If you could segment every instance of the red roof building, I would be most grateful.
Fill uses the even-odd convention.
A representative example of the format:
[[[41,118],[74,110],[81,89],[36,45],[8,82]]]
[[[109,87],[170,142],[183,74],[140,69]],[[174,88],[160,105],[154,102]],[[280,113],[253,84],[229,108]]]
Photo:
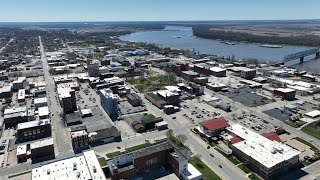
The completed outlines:
[[[213,119],[205,121],[204,121],[200,123],[201,127],[201,129],[205,132],[203,133],[210,134],[211,136],[215,136],[219,135],[220,132],[224,130],[228,127],[230,126],[227,121],[223,118],[215,118],[217,119]]]
[[[282,141],[279,136],[275,133],[262,133],[259,135],[263,136],[268,139],[274,141],[282,142]]]
[[[242,141],[242,139],[237,136],[234,136],[236,137],[233,137],[230,139],[230,143],[233,144],[237,143]]]

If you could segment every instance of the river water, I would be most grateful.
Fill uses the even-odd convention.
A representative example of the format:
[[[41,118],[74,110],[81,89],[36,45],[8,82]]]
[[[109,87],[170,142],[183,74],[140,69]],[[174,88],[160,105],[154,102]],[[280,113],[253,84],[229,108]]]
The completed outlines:
[[[241,43],[233,45],[229,45],[225,44],[220,41],[216,40],[201,38],[193,36],[192,29],[191,27],[175,26],[168,26],[163,30],[138,32],[120,36],[120,40],[129,41],[151,43],[155,44],[161,47],[167,47],[181,49],[186,49],[193,50],[196,52],[216,55],[220,57],[225,57],[225,58],[233,56],[238,59],[253,58],[263,61],[270,62],[280,62],[287,55],[309,49],[312,49],[312,47],[297,46],[288,46],[286,45],[281,48],[271,48],[259,47],[259,45],[248,43]],[[316,73],[320,73],[320,63],[319,59],[314,60],[314,56],[304,58],[307,60],[312,59],[302,64],[296,64],[300,61],[297,60],[288,64],[300,70],[307,70]]]

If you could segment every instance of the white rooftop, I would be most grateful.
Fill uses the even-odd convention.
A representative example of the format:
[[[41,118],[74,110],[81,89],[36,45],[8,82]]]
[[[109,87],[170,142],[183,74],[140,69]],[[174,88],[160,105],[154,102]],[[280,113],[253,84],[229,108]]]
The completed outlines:
[[[57,85],[57,88],[70,88],[68,87],[72,88],[76,88],[80,86],[79,85],[77,82],[69,82],[67,83],[61,83]]]
[[[47,106],[43,107],[39,107],[38,110],[38,115],[41,116],[45,116],[49,115],[49,107]]]
[[[42,166],[37,168],[32,169],[32,180],[67,180],[71,179],[94,180],[107,180],[101,168],[97,158],[93,150],[83,152],[83,155],[66,159],[48,164]]]
[[[163,97],[168,97],[178,95],[180,94],[167,90],[160,90],[156,92],[158,93],[158,94]]]
[[[182,176],[183,176],[187,177],[185,178],[190,180],[195,179],[202,179],[202,173],[197,170],[192,164],[188,163],[187,169],[182,172]]]
[[[304,114],[307,116],[312,117],[316,117],[320,116],[320,111],[318,110],[314,110],[312,111]]]
[[[278,89],[274,89],[281,92],[286,93],[294,92],[295,90],[288,88],[276,88]]]
[[[17,156],[20,155],[26,154],[27,150],[27,144],[23,144],[25,145],[21,145],[17,146],[17,150],[16,154]]]
[[[35,98],[34,100],[34,104],[38,104],[47,103],[47,98],[45,97],[41,97],[43,98]]]
[[[71,133],[71,137],[73,138],[82,136],[87,135],[87,132],[84,130],[80,130],[82,131],[75,131]]]
[[[22,100],[25,99],[25,89],[19,89],[18,94],[18,100]]]
[[[216,72],[220,72],[225,71],[227,70],[219,67],[211,67],[210,70]]]
[[[92,113],[91,109],[81,109],[81,114],[83,115],[87,115],[92,114]]]
[[[71,97],[70,91],[71,93],[72,89],[70,88],[57,88],[57,91],[60,99],[65,98]]]
[[[181,92],[181,91],[178,86],[165,86],[166,89],[172,92]]]
[[[268,168],[270,168],[284,161],[290,160],[292,158],[299,155],[300,152],[282,143],[275,141],[270,140],[251,130],[238,124],[233,124],[226,129],[244,140],[237,143],[233,144],[233,146],[250,157],[254,159]]]
[[[108,98],[117,99],[115,95],[113,94],[112,90],[108,89],[104,89],[100,90],[100,93],[106,97]]]
[[[6,109],[5,109],[3,114],[5,115],[12,114],[20,112],[25,112],[27,110],[26,106],[22,106],[20,107],[14,107]]]
[[[31,143],[30,145],[30,149],[34,149],[47,146],[55,144],[53,142],[53,138],[51,137],[49,138],[41,139],[37,141]]]
[[[29,128],[38,126],[45,125],[50,123],[50,120],[48,119],[44,119],[42,120],[37,120],[21,123],[20,122],[17,126],[17,130],[19,130]]]

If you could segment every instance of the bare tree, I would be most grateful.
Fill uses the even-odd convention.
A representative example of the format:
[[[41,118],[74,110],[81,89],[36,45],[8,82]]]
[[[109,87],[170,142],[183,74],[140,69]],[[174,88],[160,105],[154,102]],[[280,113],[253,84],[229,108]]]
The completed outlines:
[[[173,131],[174,130],[171,129],[167,130],[166,135],[168,138],[174,137],[173,136]]]
[[[196,158],[201,159],[202,155],[198,154],[196,154],[195,157],[198,157]]]
[[[183,135],[179,135],[178,134],[177,139],[183,143],[186,143],[184,142],[188,139],[187,136]]]

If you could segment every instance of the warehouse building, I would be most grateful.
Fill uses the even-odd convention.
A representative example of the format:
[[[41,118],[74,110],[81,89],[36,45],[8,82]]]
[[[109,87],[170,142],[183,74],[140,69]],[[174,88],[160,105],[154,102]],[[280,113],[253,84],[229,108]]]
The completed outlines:
[[[285,174],[290,169],[299,166],[299,156],[300,152],[286,145],[275,140],[271,140],[266,137],[259,134],[245,127],[238,124],[234,124],[227,128],[227,130],[231,136],[241,137],[242,141],[236,142],[231,145],[232,153],[244,163],[252,170],[258,174],[265,179],[272,179],[280,174]]]
[[[128,101],[133,107],[142,106],[142,99],[138,95],[134,93],[129,93],[131,94],[126,94],[127,99]]]
[[[43,164],[40,166],[32,169],[32,180],[42,180],[46,179],[51,180],[55,179],[66,180],[72,179],[95,180],[106,180],[106,178],[95,153],[93,150],[87,150],[81,155],[57,161],[51,163]]]
[[[279,88],[274,90],[274,94],[281,97],[286,100],[295,100],[296,91],[292,89],[288,88]]]

